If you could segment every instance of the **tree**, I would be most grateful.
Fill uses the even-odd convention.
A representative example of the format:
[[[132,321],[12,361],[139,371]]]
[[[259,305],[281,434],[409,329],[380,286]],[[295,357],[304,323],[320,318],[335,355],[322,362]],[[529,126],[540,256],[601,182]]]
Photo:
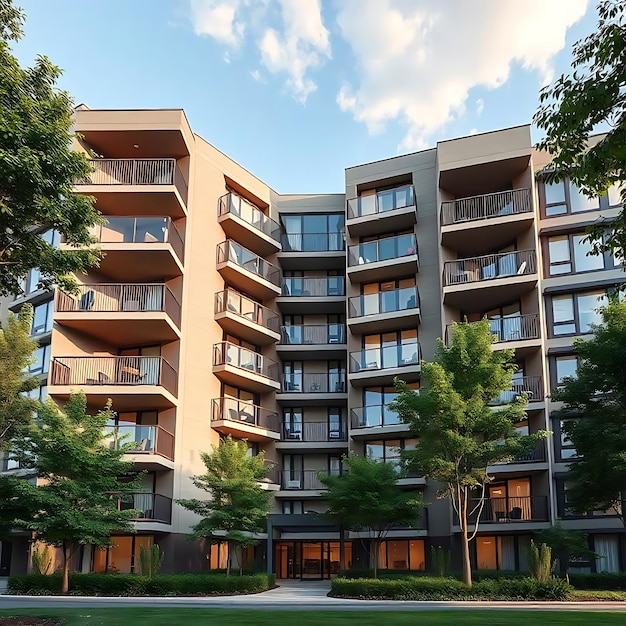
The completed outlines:
[[[580,513],[597,510],[613,510],[626,526],[625,512],[622,507],[622,496],[626,489],[626,371],[624,365],[626,357],[626,304],[613,301],[602,312],[603,323],[593,328],[594,336],[586,341],[580,339],[573,342],[578,361],[576,378],[565,378],[563,387],[553,392],[551,399],[565,403],[559,413],[562,420],[562,430],[571,441],[579,457],[569,465],[568,481],[571,485],[568,491],[568,500],[576,511]]]
[[[266,531],[266,521],[270,508],[270,493],[262,488],[260,484],[268,475],[270,468],[264,462],[264,454],[248,456],[248,447],[245,441],[234,441],[229,435],[217,446],[212,446],[212,453],[201,452],[201,458],[206,468],[206,473],[192,477],[192,482],[197,488],[207,492],[212,496],[210,500],[186,499],[177,501],[185,508],[199,515],[202,519],[194,526],[190,538],[206,538],[214,541],[226,538],[228,545],[227,575],[230,575],[232,556],[235,547],[241,549],[254,545],[259,542],[253,535]],[[240,574],[243,567],[243,560],[239,559]]]
[[[598,6],[599,20],[597,29],[586,38],[577,42],[573,47],[572,74],[560,76],[552,86],[545,87],[540,93],[540,106],[534,117],[535,124],[545,132],[545,137],[539,142],[538,147],[549,152],[554,158],[544,175],[547,182],[556,182],[568,177],[590,198],[604,194],[611,185],[626,179],[626,3],[622,0],[602,0]],[[598,224],[589,230],[596,253],[606,250],[626,252],[626,214],[622,208],[617,220],[613,222],[607,235],[608,224]],[[589,136],[601,123],[609,127],[608,133],[595,145],[589,144]],[[622,186],[622,202],[626,202],[626,187]]]
[[[137,514],[136,510],[120,510],[119,501],[128,500],[137,487],[138,475],[131,473],[132,464],[122,460],[122,456],[132,447],[132,442],[111,448],[104,428],[114,415],[108,402],[105,409],[92,416],[87,414],[87,404],[85,394],[71,395],[62,412],[50,398],[40,409],[37,420],[26,437],[22,438],[16,446],[22,466],[33,469],[39,478],[37,486],[23,480],[26,497],[31,499],[35,512],[32,517],[20,520],[21,527],[33,532],[33,538],[61,549],[63,561],[63,592],[68,593],[71,557],[82,544],[103,548],[113,544],[110,538],[113,533],[134,533],[131,521]]]
[[[352,454],[344,459],[347,471],[338,476],[320,473],[319,480],[329,489],[323,497],[329,508],[328,514],[340,526],[348,530],[358,532],[365,529],[368,533],[371,543],[374,577],[377,577],[380,544],[393,526],[416,524],[423,506],[422,494],[400,490],[398,485],[399,469],[396,464],[382,462]]]
[[[419,440],[414,450],[403,453],[408,467],[425,477],[443,483],[445,487],[437,495],[442,498],[449,497],[460,524],[463,552],[463,581],[471,586],[471,572],[469,544],[476,536],[485,500],[485,487],[493,478],[488,472],[488,466],[511,460],[532,450],[545,433],[521,436],[513,426],[527,419],[525,411],[527,400],[521,395],[502,407],[494,408],[489,405],[505,391],[510,391],[515,364],[513,350],[493,351],[492,345],[496,339],[487,320],[472,324],[464,323],[452,324],[451,344],[448,348],[439,339],[434,362],[421,364],[421,389],[417,394],[400,381],[396,383],[400,394],[390,406],[410,428],[411,433]],[[471,522],[475,519],[473,531],[468,530]]]
[[[587,535],[579,531],[569,530],[563,528],[559,521],[554,526],[541,530],[538,534],[539,543],[546,544],[551,550],[553,555],[558,559],[560,568],[565,575],[569,583],[569,563],[572,558],[595,558],[599,556],[589,548]]]
[[[64,289],[72,289],[76,286],[69,273],[83,271],[97,263],[99,257],[93,249],[58,250],[37,234],[50,228],[58,231],[68,243],[77,246],[87,246],[93,242],[88,229],[101,220],[93,205],[93,198],[72,192],[74,181],[88,178],[91,168],[85,155],[72,150],[72,134],[73,105],[70,96],[55,86],[61,71],[45,57],[38,57],[33,68],[22,69],[11,52],[10,44],[21,39],[24,14],[9,0],[0,0],[0,296],[20,293],[20,283],[31,268],[41,268],[41,286],[48,287],[56,282]]]

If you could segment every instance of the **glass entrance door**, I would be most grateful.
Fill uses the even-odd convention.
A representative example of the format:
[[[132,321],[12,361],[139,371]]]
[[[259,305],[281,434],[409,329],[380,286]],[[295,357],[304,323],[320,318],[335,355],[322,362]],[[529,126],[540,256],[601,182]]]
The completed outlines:
[[[327,579],[338,574],[340,566],[340,547],[339,542],[333,542],[277,541],[276,546],[275,566],[277,578],[285,578],[303,580],[318,580]],[[346,542],[345,546],[346,554],[346,563],[352,562],[351,542]]]

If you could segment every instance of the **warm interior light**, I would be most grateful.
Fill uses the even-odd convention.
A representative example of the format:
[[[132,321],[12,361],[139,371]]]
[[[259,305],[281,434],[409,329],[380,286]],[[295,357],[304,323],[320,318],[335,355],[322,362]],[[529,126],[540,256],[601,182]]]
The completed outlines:
[[[140,148],[139,147],[139,144],[135,144],[132,146],[136,149]]]

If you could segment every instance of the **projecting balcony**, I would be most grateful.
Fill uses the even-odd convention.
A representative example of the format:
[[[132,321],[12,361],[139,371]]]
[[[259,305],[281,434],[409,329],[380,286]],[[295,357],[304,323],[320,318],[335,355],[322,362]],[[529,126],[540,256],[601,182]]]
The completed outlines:
[[[280,386],[278,379],[278,364],[274,361],[265,357],[253,351],[229,342],[223,341],[213,345],[213,373],[225,384],[259,393],[265,393],[278,390]]]
[[[277,413],[253,404],[230,397],[220,397],[212,400],[211,427],[223,435],[229,435],[238,439],[247,439],[251,441],[265,441],[280,438],[280,421]]]
[[[412,185],[397,188],[349,199],[347,203],[347,218],[346,227],[352,237],[372,235],[380,232],[393,230],[398,231],[405,230],[413,227],[417,221],[417,213],[414,189]],[[381,224],[384,219],[384,229],[381,228]]]
[[[345,278],[341,276],[321,276],[317,277],[286,277],[282,279],[281,295],[277,298],[276,302],[284,314],[294,314],[294,315],[327,313],[338,314],[345,314]]]
[[[226,289],[215,294],[215,319],[226,332],[252,344],[260,346],[274,343],[280,340],[280,318],[278,314],[232,289]]]
[[[298,373],[284,373],[281,378],[281,386],[279,391],[276,395],[276,400],[283,404],[294,406],[329,406],[345,404],[347,400],[346,375],[345,371],[341,371],[316,373],[312,372]]]
[[[232,240],[227,240],[217,245],[217,270],[228,284],[261,300],[274,298],[281,293],[280,269]]]
[[[441,204],[441,219],[442,245],[456,251],[461,255],[481,254],[506,245],[530,227],[534,219],[534,211],[530,189],[517,189],[452,200]]]
[[[56,357],[52,360],[48,393],[52,396],[67,398],[71,392],[81,390],[86,394],[89,404],[101,406],[110,398],[116,411],[129,411],[143,409],[163,409],[175,406],[177,394],[177,372],[164,358],[157,356],[86,356],[84,357]]]
[[[486,498],[481,512],[477,509],[469,518],[469,523],[473,526],[478,518],[480,525],[488,525],[491,532],[498,530],[515,530],[525,528],[529,529],[546,527],[549,521],[548,500],[547,496],[517,496]],[[479,504],[479,499],[469,499],[468,504],[468,510],[473,511]],[[458,530],[459,523],[458,516],[454,514],[454,524]]]
[[[145,283],[141,284],[121,283],[80,284],[78,294],[70,294],[60,291],[56,291],[55,314],[54,321],[63,326],[68,327],[116,346],[158,344],[163,344],[180,339],[180,328],[181,305],[166,284]]]
[[[277,492],[276,496],[293,496],[291,492],[295,491],[302,492],[310,492],[306,495],[316,496],[327,489],[319,479],[318,475],[322,470],[284,470],[280,472],[280,489],[286,493]],[[306,494],[299,493],[298,496],[301,497]]]
[[[395,289],[353,297],[349,299],[348,312],[348,324],[352,333],[371,334],[417,327],[421,320],[419,294],[416,286],[399,289]]]
[[[488,471],[491,473],[508,474],[514,472],[523,472],[527,473],[546,471],[548,468],[546,453],[546,445],[545,441],[540,441],[534,449],[527,453],[510,461],[489,466]]]
[[[156,471],[166,469],[173,469],[174,453],[174,435],[163,427],[156,425],[128,425],[109,427],[105,429],[112,434],[105,442],[113,449],[117,449],[122,445],[132,442],[132,447],[126,454],[126,460],[131,461],[137,470]]]
[[[525,315],[513,315],[496,319],[489,320],[490,330],[498,338],[493,349],[499,349],[510,348],[522,350],[531,347],[537,347],[540,343],[540,320],[538,314],[527,314]],[[451,325],[446,326],[446,343],[450,346],[451,336]]]
[[[345,360],[346,342],[346,329],[345,324],[306,325],[299,325],[281,326],[281,341],[276,349],[283,359],[292,360],[315,359],[313,360],[336,359]]]
[[[348,256],[348,266],[347,273],[352,283],[365,283],[395,279],[399,276],[408,276],[416,274],[419,268],[416,239],[414,234],[403,234],[358,244],[349,247]]]
[[[391,385],[395,376],[407,382],[411,382],[419,379],[420,367],[420,346],[418,341],[402,344],[366,349],[350,353],[350,382],[357,386],[367,386],[376,384]]]
[[[154,214],[171,217],[175,219],[185,217],[188,191],[185,179],[174,158],[156,158],[154,159],[93,159],[89,162],[95,170],[85,179],[75,184],[76,191],[95,197],[97,208],[106,215],[125,215],[131,210],[138,215],[149,215]]]
[[[527,397],[530,409],[534,403],[543,403],[544,397],[542,379],[540,376],[524,376],[513,379],[511,389],[506,391],[501,392],[498,398],[497,398],[489,404],[494,407],[501,406],[512,402],[517,398],[523,395]]]
[[[445,262],[443,274],[443,296],[445,304],[464,310],[473,310],[478,297],[483,308],[487,309],[521,299],[523,294],[535,288],[538,278],[537,271],[536,254],[534,250],[522,250],[488,255]]]
[[[402,422],[397,413],[390,410],[387,405],[369,405],[351,409],[351,426],[352,430],[351,435],[354,438],[366,438],[372,436],[378,436],[389,433],[408,432],[408,425]]]
[[[346,422],[331,422],[325,420],[322,421],[286,422],[282,424],[281,440],[276,444],[276,448],[284,452],[288,450],[305,452],[309,453],[318,452],[346,451],[348,438]]]
[[[229,193],[219,198],[218,211],[218,221],[227,237],[238,242],[250,250],[262,256],[267,256],[281,251],[280,234],[280,225],[269,217],[258,208],[246,200],[235,194]]]
[[[282,251],[278,256],[283,270],[295,270],[304,268],[311,269],[343,269],[345,265],[345,240],[342,232],[336,231],[332,232],[308,233],[282,233]]]
[[[138,492],[124,497],[118,500],[118,506],[119,510],[126,510],[133,509],[139,512],[133,519],[137,530],[147,530],[151,528],[153,523],[162,524],[171,524],[172,503],[172,499],[159,494],[147,492]]]

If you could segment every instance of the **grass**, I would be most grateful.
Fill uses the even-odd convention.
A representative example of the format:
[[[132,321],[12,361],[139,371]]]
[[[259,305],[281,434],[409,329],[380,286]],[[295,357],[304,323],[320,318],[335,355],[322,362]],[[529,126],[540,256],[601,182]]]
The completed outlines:
[[[2,617],[15,616],[45,617],[65,620],[65,626],[125,626],[129,624],[136,626],[170,626],[174,624],[204,624],[236,626],[266,626],[341,625],[378,626],[382,623],[386,626],[407,625],[434,626],[452,624],[462,620],[465,626],[520,626],[532,623],[547,626],[601,624],[611,625],[624,624],[626,615],[618,612],[560,611],[508,611],[504,610],[420,611],[413,610],[393,612],[373,611],[274,611],[266,610],[167,608],[159,608],[63,609],[26,609],[0,610],[0,625]]]
[[[570,599],[576,601],[607,601],[626,602],[626,591],[613,590],[583,590],[573,589]]]

